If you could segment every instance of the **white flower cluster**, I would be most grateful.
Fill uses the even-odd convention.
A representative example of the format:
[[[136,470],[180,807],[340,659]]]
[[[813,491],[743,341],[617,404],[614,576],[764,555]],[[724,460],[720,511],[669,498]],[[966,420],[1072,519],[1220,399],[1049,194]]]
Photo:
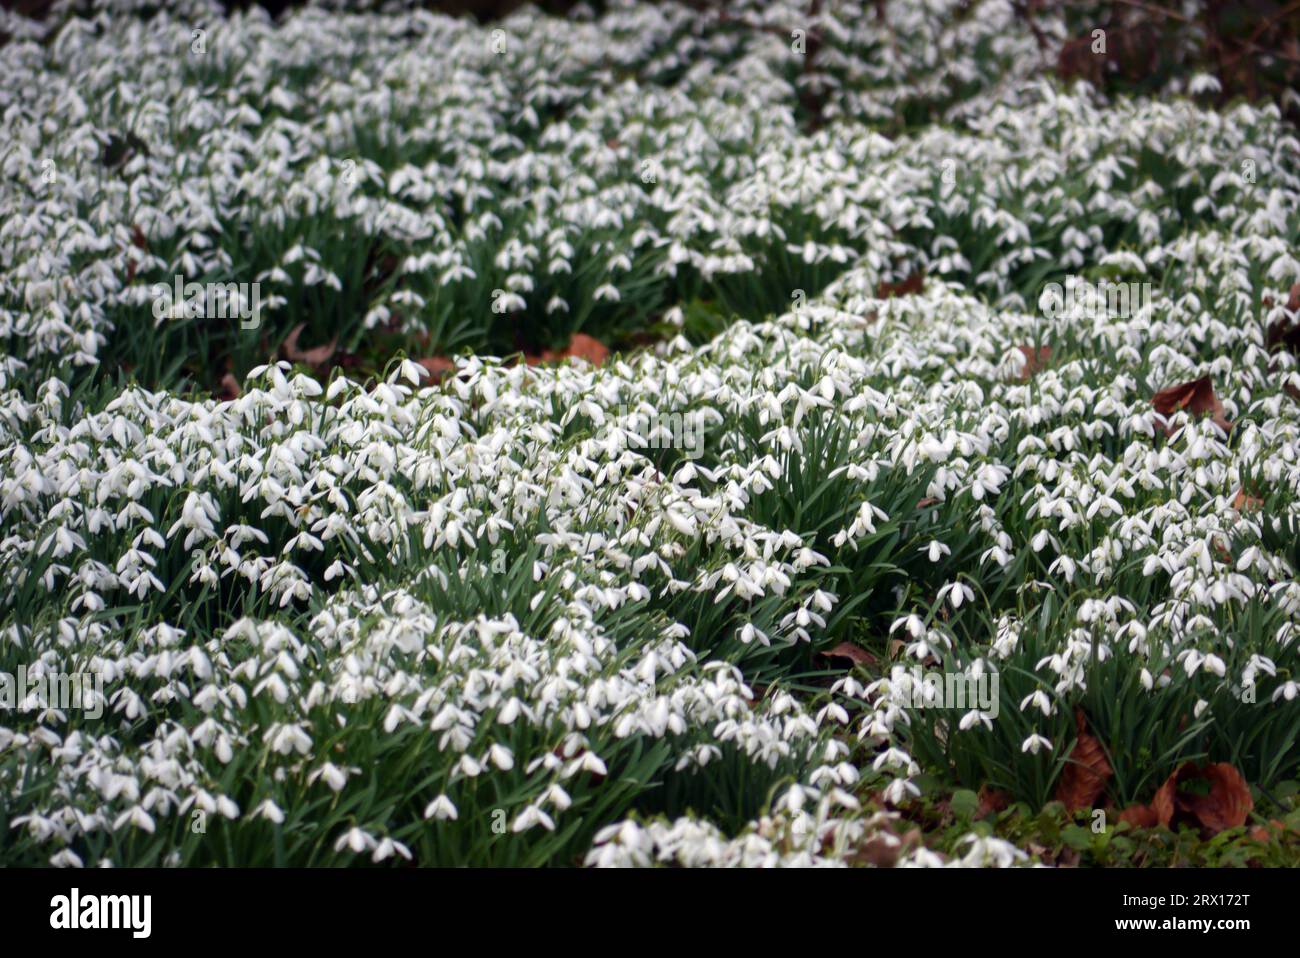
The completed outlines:
[[[16,39],[39,29],[19,18],[3,57],[4,172],[0,328],[15,358],[44,367],[140,360],[139,336],[157,284],[202,277],[266,286],[262,312],[315,322],[326,312],[335,336],[359,323],[424,331],[439,351],[513,347],[501,329],[484,330],[488,310],[621,331],[694,283],[765,274],[794,278],[778,295],[787,303],[797,284],[864,256],[882,274],[919,267],[971,272],[1002,293],[1009,271],[1040,256],[1022,244],[1030,231],[1051,234],[1050,249],[1067,264],[1099,246],[1093,206],[1127,217],[1144,205],[1153,230],[1163,217],[1119,185],[1124,162],[1107,143],[1116,136],[1193,159],[1213,130],[1198,131],[1176,111],[1111,123],[1099,114],[1070,118],[1072,104],[1050,100],[1037,109],[1070,129],[1024,136],[1040,117],[1010,107],[1027,95],[991,86],[1028,74],[1039,55],[1007,3],[988,4],[980,16],[954,23],[949,4],[896,4],[888,34],[872,23],[871,5],[841,5],[812,24],[799,3],[756,4],[740,24],[671,5],[626,5],[591,23],[519,13],[492,30],[418,10],[399,16],[347,15],[308,8],[274,25],[259,11],[222,18],[201,1],[142,19],[107,7],[94,21],[49,19],[47,44]],[[876,118],[925,105],[971,119],[968,135],[935,129],[894,141],[847,119],[803,137],[795,107],[808,89],[820,91],[822,119]],[[974,263],[971,249],[917,241],[917,230],[938,230],[960,219],[999,247],[991,261]],[[1079,211],[1055,193],[1077,194],[1081,182],[1103,193]],[[822,37],[811,62],[790,38],[796,30]],[[393,256],[396,280],[379,284],[370,267]],[[972,60],[977,49],[993,58],[985,91]],[[1255,160],[1258,145],[1224,144]],[[302,310],[303,289],[312,290],[316,312]],[[1280,176],[1263,153],[1259,176]]]
[[[912,848],[889,827],[898,817],[882,811],[865,818],[847,819],[825,816],[827,801],[821,801],[815,815],[806,811],[792,812],[787,806],[776,817],[763,817],[743,834],[730,839],[710,823],[684,817],[673,822],[653,821],[644,825],[630,819],[607,827],[596,836],[597,844],[587,856],[586,864],[597,867],[697,867],[720,868],[753,867],[770,868],[845,867],[851,865],[883,865],[908,868],[1000,868],[1030,865],[1028,855],[1003,839],[971,833],[958,843],[963,853],[950,858],[923,847]]]
[[[947,3],[890,4],[890,32],[850,3],[822,15],[816,68],[804,74],[787,38],[805,15],[798,4],[753,4],[747,29],[670,5],[623,5],[589,23],[520,14],[492,29],[429,14],[215,19],[196,54],[185,14],[73,20],[52,35],[5,14],[0,250],[0,661],[104,676],[104,720],[50,707],[0,714],[0,793],[11,812],[6,858],[58,864],[374,862],[807,865],[861,862],[863,844],[898,840],[857,786],[882,775],[892,803],[915,793],[914,773],[968,747],[974,761],[1046,782],[1073,740],[1073,706],[1112,687],[1166,719],[1257,724],[1284,753],[1294,749],[1297,662],[1300,411],[1295,357],[1265,347],[1299,274],[1297,143],[1271,106],[1213,112],[1180,98],[1114,104],[1026,79],[1038,46],[1001,3],[957,24]],[[274,287],[272,309],[359,296],[361,324],[425,328],[442,347],[491,347],[492,289],[506,290],[512,307],[624,321],[701,292],[753,309],[698,348],[681,336],[608,364],[538,368],[464,355],[441,386],[405,360],[380,382],[309,378],[282,362],[254,368],[235,400],[187,399],[165,382],[99,395],[81,377],[122,359],[153,320],[138,275],[242,276]],[[1003,677],[1004,714],[917,710],[903,678],[911,663]],[[1130,312],[1037,311],[1036,294],[1049,277],[1085,272],[1152,282],[1152,298]],[[624,409],[700,416],[702,455],[630,441]],[[1210,376],[1232,433],[1191,410],[1157,413],[1156,390]],[[996,838],[974,836],[950,857],[908,848],[899,864],[1016,865],[1024,856]],[[820,651],[847,640],[891,661],[878,680],[828,675]],[[372,245],[399,254],[401,280],[361,298]],[[951,124],[884,134],[886,119],[923,106]],[[1258,782],[1296,765],[1254,752],[1233,758]],[[921,276],[919,293],[883,298],[882,282]],[[820,123],[807,123],[799,93],[819,93]]]

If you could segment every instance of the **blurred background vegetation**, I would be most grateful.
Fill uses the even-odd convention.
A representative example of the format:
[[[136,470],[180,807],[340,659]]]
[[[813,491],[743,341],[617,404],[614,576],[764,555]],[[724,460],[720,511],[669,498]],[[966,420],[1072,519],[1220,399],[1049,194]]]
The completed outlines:
[[[1064,78],[1081,77],[1109,92],[1152,92],[1173,79],[1204,71],[1221,81],[1221,100],[1270,98],[1281,103],[1294,121],[1297,117],[1296,89],[1300,78],[1300,0],[1208,0],[1171,4],[1126,0],[1107,3],[1046,3],[1042,0],[1028,0],[1014,4],[1021,16],[1034,27],[1045,10],[1052,9],[1065,13],[1071,37],[1061,46],[1056,59],[1057,73]],[[1093,30],[1104,29],[1107,41],[1103,55],[1093,54]]]
[[[1300,0],[1109,0],[1011,0],[1012,6],[1037,37],[1046,60],[1063,79],[1081,78],[1111,94],[1151,92],[1171,81],[1205,71],[1219,78],[1221,102],[1268,99],[1277,102],[1293,122],[1300,118]],[[501,18],[526,5],[525,0],[316,0],[322,6],[344,10],[370,10],[420,7],[485,21]],[[0,6],[37,18],[93,10],[97,0],[0,0]],[[608,5],[607,0],[532,0],[532,5],[556,16],[570,15],[579,9],[598,16]],[[274,17],[304,4],[306,0],[218,0],[228,11],[260,6]],[[1067,37],[1051,36],[1043,25],[1045,13],[1064,13],[1068,26]],[[958,0],[952,7],[955,20],[976,14],[983,3],[1004,0]],[[726,10],[728,0],[680,0],[701,10]],[[871,6],[877,19],[888,19],[890,0],[876,0]],[[822,8],[833,9],[836,0],[807,0],[810,17]],[[1105,32],[1105,52],[1094,50],[1097,29]]]

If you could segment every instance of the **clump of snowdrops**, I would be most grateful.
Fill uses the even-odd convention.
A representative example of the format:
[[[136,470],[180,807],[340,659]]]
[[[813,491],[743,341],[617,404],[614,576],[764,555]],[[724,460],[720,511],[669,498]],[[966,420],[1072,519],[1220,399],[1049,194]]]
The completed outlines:
[[[1206,110],[1191,96],[1117,103],[1029,78],[1037,47],[999,3],[957,28],[937,5],[890,4],[892,32],[847,9],[824,13],[815,70],[773,31],[704,21],[676,6],[627,5],[589,22],[513,16],[497,53],[491,29],[427,14],[337,16],[308,8],[275,25],[256,12],[206,21],[202,54],[191,49],[202,4],[141,20],[115,9],[43,30],[6,14],[0,249],[0,672],[31,666],[103,676],[103,716],[38,701],[0,716],[0,824],[11,864],[832,864],[858,861],[863,843],[893,840],[892,815],[864,799],[867,786],[905,808],[921,772],[1043,804],[1068,764],[1080,708],[1110,757],[1114,803],[1142,802],[1183,761],[1229,761],[1261,790],[1297,776],[1298,416],[1294,357],[1265,348],[1299,273],[1295,138],[1270,106]],[[416,363],[394,358],[369,382],[264,360],[297,324],[354,346],[385,330],[433,353],[472,349],[438,385]],[[273,292],[262,325],[153,317],[152,285],[172,277],[264,283]],[[500,357],[587,331],[613,342],[653,323],[662,341],[605,364],[532,368]],[[999,676],[999,714],[920,707],[907,687],[912,667]],[[1150,296],[1123,314],[1040,310],[1042,286],[1072,276],[1150,283]],[[1151,407],[1156,390],[1208,374],[1232,426]],[[900,863],[1019,864],[1022,853],[984,835],[946,852],[910,849]],[[224,403],[202,393],[212,355],[228,357],[243,393]],[[691,451],[655,432],[665,416],[693,417],[704,439]],[[751,18],[784,29],[802,9],[763,3]],[[844,642],[872,656],[853,670],[822,654]],[[883,300],[881,283],[923,275],[920,292]],[[799,89],[822,90],[816,124]]]

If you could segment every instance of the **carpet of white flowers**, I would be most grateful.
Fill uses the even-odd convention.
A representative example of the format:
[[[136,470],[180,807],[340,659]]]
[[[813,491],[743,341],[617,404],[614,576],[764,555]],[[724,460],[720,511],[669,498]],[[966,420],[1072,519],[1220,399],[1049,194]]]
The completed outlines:
[[[1300,777],[1299,554],[1300,380],[1294,355],[1265,344],[1300,276],[1300,142],[1272,104],[1211,106],[1209,77],[1154,99],[1114,99],[1045,76],[1038,42],[1001,3],[890,2],[887,30],[865,4],[740,4],[725,19],[670,5],[622,5],[587,21],[520,13],[493,25],[423,13],[231,15],[186,2],[151,17],[121,2],[69,22],[0,18],[0,548],[0,670],[101,674],[103,715],[34,701],[0,714],[0,861],[4,864],[835,865],[892,860],[904,865],[1029,863],[1028,853],[984,829],[939,847],[900,846],[901,818],[928,784],[996,790],[1037,809],[1056,795],[1084,716],[1113,769],[1098,807],[1142,804],[1184,761],[1228,762],[1265,794]],[[361,350],[372,334],[401,337],[406,356],[455,355],[455,371],[440,382],[397,355],[373,378],[267,361],[298,325],[305,340]],[[189,280],[263,284],[262,325],[154,315],[154,285]],[[916,665],[1000,678],[999,713],[914,708],[907,671]],[[1125,314],[1040,309],[1039,291],[1069,275],[1150,284],[1151,298]],[[647,328],[656,340],[594,364],[526,365],[509,357],[585,332],[617,347]],[[1155,393],[1208,375],[1230,430],[1190,409],[1158,414]],[[699,456],[631,441],[674,413],[702,424]],[[211,387],[229,371],[240,394],[218,401]],[[807,30],[816,58],[794,50],[792,30]]]

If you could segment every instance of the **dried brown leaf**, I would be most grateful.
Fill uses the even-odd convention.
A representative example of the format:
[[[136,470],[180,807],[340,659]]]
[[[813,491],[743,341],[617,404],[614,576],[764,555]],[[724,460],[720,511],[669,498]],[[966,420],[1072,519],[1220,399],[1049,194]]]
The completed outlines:
[[[291,362],[306,364],[316,371],[326,365],[334,354],[337,344],[337,339],[333,339],[324,345],[303,349],[299,348],[298,341],[305,327],[305,323],[300,323],[289,332],[281,346],[281,351],[285,358]]]
[[[899,858],[922,844],[922,838],[920,830],[916,828],[911,829],[900,838],[888,825],[881,825],[869,838],[851,852],[845,859],[851,863],[887,868],[895,866]]]
[[[435,383],[439,382],[447,375],[455,372],[456,367],[454,361],[444,356],[432,356],[413,360],[426,371]]]
[[[1084,713],[1079,708],[1076,712],[1077,738],[1058,783],[1055,797],[1071,811],[1091,808],[1104,789],[1113,772],[1100,742],[1088,732]]]
[[[899,283],[891,283],[882,281],[877,285],[876,299],[885,299],[898,296],[920,293],[924,287],[924,274],[919,271],[911,274]]]
[[[1037,372],[1045,368],[1050,358],[1052,351],[1050,346],[1042,346],[1035,350],[1033,346],[1021,345],[1017,349],[1025,356],[1025,365],[1019,377],[1023,380],[1028,380]]]
[[[978,819],[1004,811],[1009,805],[1009,796],[1004,791],[989,788],[988,785],[982,785],[977,794],[979,804],[974,818]]]
[[[591,336],[581,333],[576,333],[572,338],[565,352],[565,356],[581,358],[597,366],[603,365],[609,355],[610,351],[603,343]]]
[[[1157,792],[1150,805],[1159,824],[1172,827],[1180,821],[1197,823],[1210,834],[1244,824],[1253,808],[1253,800],[1249,788],[1240,772],[1229,763],[1220,763],[1198,766],[1192,763],[1186,763],[1177,768]],[[1178,786],[1201,779],[1209,785],[1209,792],[1203,795]]]
[[[1270,352],[1282,347],[1294,353],[1300,353],[1300,324],[1287,316],[1271,322],[1266,331],[1266,347]],[[1294,316],[1300,309],[1300,282],[1291,288],[1285,309]],[[1264,303],[1266,308],[1273,306],[1271,300],[1265,296]]]
[[[1263,499],[1247,493],[1244,488],[1240,488],[1233,500],[1233,508],[1239,512],[1248,512],[1258,510],[1263,504]]]
[[[227,372],[222,378],[220,382],[220,387],[216,394],[216,398],[222,401],[230,401],[236,399],[242,394],[242,390],[237,380],[231,373]]]
[[[1194,777],[1206,779],[1210,784],[1210,793],[1206,795],[1181,793],[1178,798],[1178,803],[1197,819],[1212,834],[1244,824],[1253,808],[1253,799],[1249,788],[1240,772],[1229,763],[1216,763],[1208,766],[1190,769],[1183,780]]]
[[[853,643],[845,641],[840,643],[832,649],[819,653],[822,657],[845,659],[851,660],[854,664],[874,666],[879,662],[873,654]]]
[[[597,339],[586,334],[578,333],[573,336],[567,346],[562,351],[545,350],[538,356],[529,355],[524,358],[528,365],[536,365],[543,362],[560,362],[569,358],[580,358],[598,366],[603,364],[609,356],[609,349]]]
[[[1159,817],[1155,809],[1148,805],[1136,804],[1121,811],[1117,819],[1121,822],[1126,822],[1134,827],[1149,828],[1155,827],[1159,822]]]
[[[1212,381],[1208,375],[1194,380],[1176,385],[1160,391],[1153,396],[1152,403],[1156,411],[1166,418],[1170,417],[1180,410],[1185,410],[1194,415],[1210,415],[1214,423],[1227,433],[1231,428],[1231,424],[1226,420],[1224,408],[1215,394]],[[1173,432],[1167,424],[1164,429],[1167,435]]]

